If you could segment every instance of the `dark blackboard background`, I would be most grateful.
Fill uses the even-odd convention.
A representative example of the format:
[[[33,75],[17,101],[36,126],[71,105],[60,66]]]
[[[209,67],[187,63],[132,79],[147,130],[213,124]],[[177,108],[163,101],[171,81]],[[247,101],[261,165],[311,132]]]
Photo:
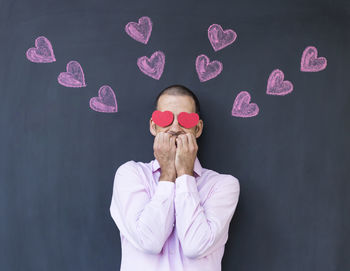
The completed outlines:
[[[199,141],[199,158],[203,167],[234,175],[240,180],[241,188],[240,200],[232,222],[222,264],[223,270],[310,271],[350,270],[350,221],[349,217],[350,197],[349,135],[350,99],[349,83],[350,69],[350,1],[313,1],[309,0],[269,1],[252,0],[230,1],[72,1],[2,0],[0,4],[0,89],[1,93],[0,120],[0,256],[1,270],[119,270],[121,253],[119,233],[109,213],[114,173],[121,164],[129,160],[148,162],[153,159],[153,138],[148,127],[154,99],[161,89],[171,84],[179,83],[187,86],[197,94],[201,103],[205,130]],[[159,82],[141,73],[136,64],[137,57],[150,54],[157,50],[163,51],[167,57],[164,72]],[[89,101],[105,83],[113,88],[117,97],[119,112],[112,114],[94,112],[89,107]],[[58,84],[57,77],[69,60],[78,60],[84,69],[87,87],[78,89],[67,88]],[[38,64],[27,61],[25,51],[34,45],[35,37],[46,36],[52,43],[57,61],[49,64]],[[239,34],[235,43],[215,53],[207,38],[207,29],[213,22],[234,30]],[[201,84],[195,71],[194,59],[201,53],[223,62],[223,72],[216,78]],[[261,110],[258,116],[245,119],[230,116],[235,95],[244,90],[248,91]],[[301,52],[309,45],[316,46],[320,56],[326,56],[329,64],[324,71],[313,73],[299,72]],[[135,41],[124,32],[125,24],[147,15],[153,20],[153,31],[147,46]],[[271,70],[280,68],[294,85],[294,91],[283,97],[266,95],[266,83]]]

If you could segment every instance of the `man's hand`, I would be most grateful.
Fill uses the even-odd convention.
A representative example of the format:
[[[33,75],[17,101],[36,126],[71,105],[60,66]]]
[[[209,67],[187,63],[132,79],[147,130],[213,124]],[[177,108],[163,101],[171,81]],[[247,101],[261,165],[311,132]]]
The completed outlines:
[[[194,176],[193,170],[196,157],[198,149],[198,147],[195,136],[191,133],[187,133],[185,134],[179,135],[176,140],[177,148],[176,147],[175,165],[177,176],[178,177],[184,174],[188,174],[189,175]]]
[[[161,170],[161,175],[158,181],[170,181],[175,182],[176,177],[175,160],[176,148],[175,141],[175,137],[168,133],[164,132],[159,132],[155,137],[153,146],[155,158],[158,160]]]

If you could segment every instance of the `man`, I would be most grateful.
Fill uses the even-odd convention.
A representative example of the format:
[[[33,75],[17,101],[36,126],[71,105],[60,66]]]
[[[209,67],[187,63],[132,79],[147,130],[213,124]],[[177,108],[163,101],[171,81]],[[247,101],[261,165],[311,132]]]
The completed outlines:
[[[121,271],[221,271],[221,261],[223,256],[225,244],[228,238],[229,225],[237,206],[240,190],[239,179],[227,174],[220,174],[212,170],[202,167],[197,157],[198,146],[195,139],[201,135],[203,128],[203,121],[199,119],[200,109],[198,100],[192,91],[181,85],[173,85],[161,91],[156,100],[156,108],[150,120],[150,132],[155,137],[153,146],[155,159],[148,163],[129,161],[121,165],[117,170],[115,176],[110,211],[112,217],[120,231],[122,250]],[[223,156],[216,153],[218,159]]]

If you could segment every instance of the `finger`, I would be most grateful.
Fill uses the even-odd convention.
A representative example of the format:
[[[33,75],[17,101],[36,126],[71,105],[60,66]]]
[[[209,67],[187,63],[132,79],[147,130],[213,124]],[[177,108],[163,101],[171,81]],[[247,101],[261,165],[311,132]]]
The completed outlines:
[[[183,137],[182,138],[183,146],[186,152],[187,150],[188,152],[189,146],[188,138],[186,134],[185,134],[181,136]]]
[[[165,146],[169,147],[170,145],[170,141],[171,135],[169,133],[165,133],[164,138]]]
[[[160,133],[160,138],[159,142],[161,146],[163,146],[165,141],[164,138],[164,132],[160,132],[159,135]]]
[[[193,141],[193,146],[194,146],[197,151],[198,149],[198,145],[196,139],[196,137],[192,134],[191,133],[192,143]]]
[[[159,134],[160,133],[156,134],[154,141],[153,147],[154,149],[158,146],[159,142]]]
[[[155,138],[153,148],[154,152],[154,156],[157,160],[158,159],[159,145],[159,134],[157,134]]]
[[[184,149],[183,148],[183,144],[182,140],[181,135],[179,135],[176,140],[177,144],[177,148],[180,150]]]
[[[193,138],[193,134],[189,133],[185,134],[187,135],[188,145],[190,151],[194,151],[195,149],[194,141]]]
[[[175,136],[171,136],[170,139],[170,148],[173,152],[174,149],[176,149],[175,142]]]

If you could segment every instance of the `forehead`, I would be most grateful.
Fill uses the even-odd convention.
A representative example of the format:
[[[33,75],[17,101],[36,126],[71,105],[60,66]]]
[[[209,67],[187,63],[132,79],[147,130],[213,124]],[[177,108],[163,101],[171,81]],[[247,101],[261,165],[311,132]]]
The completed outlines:
[[[169,110],[173,112],[173,113],[184,112],[195,112],[195,103],[191,96],[185,95],[173,95],[165,94],[161,96],[160,97],[158,101],[158,110],[162,111]]]

